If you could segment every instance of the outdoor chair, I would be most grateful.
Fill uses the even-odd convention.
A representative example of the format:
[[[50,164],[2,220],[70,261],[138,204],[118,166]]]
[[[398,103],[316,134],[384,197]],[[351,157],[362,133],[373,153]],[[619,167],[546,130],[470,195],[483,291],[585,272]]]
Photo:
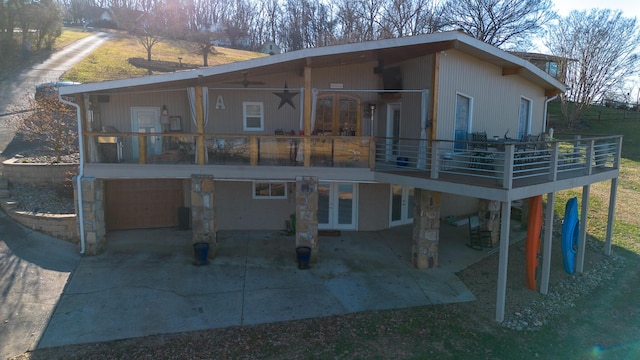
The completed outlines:
[[[478,250],[482,250],[483,247],[492,247],[491,236],[491,231],[487,230],[481,230],[479,219],[478,215],[474,215],[469,217],[468,221],[469,229],[469,241],[466,245],[473,249]]]
[[[471,139],[470,148],[472,152],[471,156],[471,160],[470,167],[475,168],[486,169],[490,169],[492,166],[493,159],[492,155],[488,151],[488,140],[486,132],[475,132],[471,134]]]

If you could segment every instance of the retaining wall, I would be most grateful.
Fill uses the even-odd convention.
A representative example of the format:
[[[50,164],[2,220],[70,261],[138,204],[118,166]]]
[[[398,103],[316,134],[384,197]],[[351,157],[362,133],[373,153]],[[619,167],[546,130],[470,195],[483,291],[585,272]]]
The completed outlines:
[[[2,162],[2,174],[5,179],[14,184],[63,184],[66,178],[70,178],[69,173],[77,174],[78,164],[48,164],[26,163],[21,163],[22,159],[13,158]]]

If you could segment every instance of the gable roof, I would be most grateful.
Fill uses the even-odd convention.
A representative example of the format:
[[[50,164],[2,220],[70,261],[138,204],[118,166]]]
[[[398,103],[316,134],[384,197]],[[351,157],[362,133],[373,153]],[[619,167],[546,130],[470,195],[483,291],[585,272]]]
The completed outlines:
[[[125,89],[151,90],[170,87],[182,87],[193,86],[209,79],[216,81],[227,81],[240,79],[243,73],[254,73],[264,74],[284,72],[299,69],[301,74],[306,65],[317,68],[376,61],[388,66],[410,59],[446,50],[455,49],[479,59],[503,68],[503,75],[518,75],[540,86],[550,93],[565,92],[566,86],[529,62],[469,36],[459,31],[445,32],[415,36],[307,49],[221,65],[200,68],[186,71],[142,77],[92,83],[62,88],[60,94],[74,94],[88,92],[114,92]]]

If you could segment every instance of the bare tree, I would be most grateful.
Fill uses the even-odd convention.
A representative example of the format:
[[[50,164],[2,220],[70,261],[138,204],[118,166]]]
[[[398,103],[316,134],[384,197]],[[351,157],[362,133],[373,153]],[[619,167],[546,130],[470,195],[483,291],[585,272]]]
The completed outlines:
[[[198,51],[203,55],[203,66],[208,66],[208,57],[214,48],[214,41],[220,37],[219,33],[212,32],[207,29],[202,29],[204,30],[191,32],[187,35],[187,39],[197,45]]]
[[[573,11],[568,16],[559,19],[558,23],[550,28],[545,44],[554,55],[574,61],[568,61],[565,81],[569,89],[561,97],[563,105],[562,110],[570,127],[574,125],[581,111],[593,103],[602,100],[607,93],[622,85],[630,76],[638,72],[638,45],[640,41],[640,34],[636,19],[623,17],[622,12],[605,9],[593,9],[588,12],[584,11]]]
[[[22,134],[27,141],[40,141],[46,144],[55,153],[57,162],[61,162],[61,157],[66,153],[70,153],[77,150],[77,129],[75,113],[75,108],[60,102],[57,97],[57,93],[49,92],[44,96],[37,100],[30,94],[25,94],[21,100],[20,105],[14,105],[14,110],[17,114],[10,125],[18,133]],[[25,108],[34,110],[32,111],[21,111]]]
[[[443,8],[439,7],[435,1],[431,0],[389,0],[383,12],[381,23],[384,37],[388,38],[410,36],[427,33],[432,33],[440,30],[444,27],[443,18]]]
[[[161,40],[164,32],[164,24],[161,23],[158,18],[150,14],[146,14],[133,29],[128,30],[137,38],[139,43],[143,46],[147,53],[147,61],[151,61],[152,50],[153,46]]]
[[[531,37],[541,32],[544,25],[554,18],[555,14],[552,9],[553,4],[551,0],[449,0],[444,6],[444,18],[449,27],[463,30],[472,36],[482,41],[498,47],[510,49],[525,48],[529,43]]]

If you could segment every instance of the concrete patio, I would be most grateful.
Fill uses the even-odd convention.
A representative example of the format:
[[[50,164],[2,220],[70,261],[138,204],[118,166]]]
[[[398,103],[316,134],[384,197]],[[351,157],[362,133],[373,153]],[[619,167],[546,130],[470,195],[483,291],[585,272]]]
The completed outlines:
[[[438,269],[416,270],[410,263],[412,226],[408,225],[389,230],[372,232],[342,232],[340,236],[319,236],[319,261],[306,270],[297,269],[294,237],[275,231],[218,231],[219,248],[217,257],[206,266],[195,266],[190,232],[171,229],[121,231],[108,233],[105,254],[93,257],[84,257],[71,278],[39,343],[38,348],[113,340],[151,335],[337,315],[362,311],[401,308],[476,300],[474,296],[458,278],[456,273],[487,256],[498,248],[478,252],[464,245],[468,238],[467,226],[456,227],[443,223],[441,228]],[[525,237],[518,224],[513,224],[512,242]]]

